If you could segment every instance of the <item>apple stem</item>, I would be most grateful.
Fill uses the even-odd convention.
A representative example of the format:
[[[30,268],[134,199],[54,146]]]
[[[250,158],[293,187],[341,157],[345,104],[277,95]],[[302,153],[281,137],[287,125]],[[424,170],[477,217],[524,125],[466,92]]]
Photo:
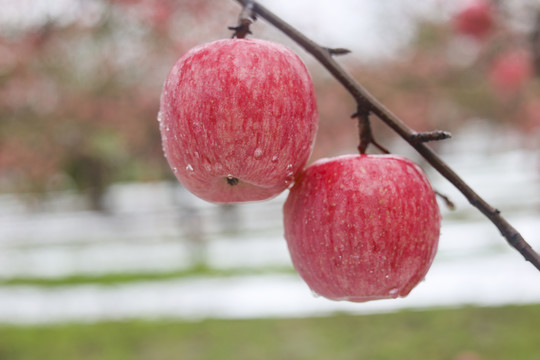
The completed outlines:
[[[256,15],[253,9],[253,1],[247,1],[244,5],[238,19],[238,26],[229,26],[228,29],[234,31],[232,38],[239,38],[237,39],[245,38],[248,34],[252,34],[250,29],[250,25],[256,20]]]
[[[373,136],[370,121],[370,112],[363,107],[359,106],[357,112],[351,115],[351,118],[358,118],[358,122],[359,134],[360,142],[357,148],[360,154],[365,154],[369,144],[373,144],[377,148],[384,154],[389,154],[390,152],[376,141]]]
[[[322,47],[286,22],[255,1],[249,0],[235,0],[245,7],[243,13],[249,5],[248,11],[260,16],[285,34],[317,59],[344,87],[364,110],[376,116],[406,141],[429,162],[431,166],[435,169],[451,183],[466,197],[468,201],[488,218],[499,230],[508,243],[513,247],[528,261],[540,271],[540,255],[530,246],[516,229],[493,207],[484,200],[447,165],[433,150],[417,139],[417,133],[409,127],[399,118],[388,109],[349,74],[344,69],[333,57],[328,48]]]

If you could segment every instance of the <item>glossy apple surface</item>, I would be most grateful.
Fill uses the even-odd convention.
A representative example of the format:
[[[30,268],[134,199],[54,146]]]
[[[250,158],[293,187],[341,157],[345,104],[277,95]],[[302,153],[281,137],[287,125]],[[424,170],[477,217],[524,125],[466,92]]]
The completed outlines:
[[[424,278],[436,253],[440,227],[440,212],[431,186],[421,169],[411,161],[402,157],[386,155],[348,155],[335,158],[319,160],[307,168],[291,189],[284,207],[284,219],[285,235],[293,263],[299,274],[314,292],[329,299],[355,301],[359,302],[377,299],[405,296]]]
[[[282,45],[261,40],[243,39],[228,39],[210,43],[194,48],[177,61],[167,78],[162,92],[159,117],[163,148],[169,163],[179,181],[194,194],[208,201],[222,203],[262,200],[273,197],[289,187],[297,173],[304,167],[311,153],[317,128],[318,114],[312,81],[306,68],[297,55]]]
[[[489,0],[473,0],[468,3],[457,13],[453,19],[453,23],[455,31],[460,34],[470,36],[479,40],[484,39],[493,29],[495,21],[494,10],[493,6]]]

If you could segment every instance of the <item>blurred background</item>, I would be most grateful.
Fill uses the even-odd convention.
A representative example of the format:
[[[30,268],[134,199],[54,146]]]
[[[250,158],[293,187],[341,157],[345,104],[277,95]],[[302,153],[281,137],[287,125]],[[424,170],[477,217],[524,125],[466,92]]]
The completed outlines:
[[[425,169],[435,188],[456,203],[455,211],[440,203],[444,219],[439,251],[427,278],[406,298],[355,304],[315,298],[293,270],[283,236],[281,208],[287,193],[267,202],[220,206],[197,199],[178,184],[162,153],[157,116],[162,83],[178,57],[197,44],[232,36],[227,26],[235,25],[241,8],[234,0],[0,0],[0,359],[296,359],[419,358],[464,360],[540,358],[540,278],[538,272],[508,245],[495,228],[407,145],[375,118],[372,122],[376,139],[392,151],[415,160]],[[440,129],[452,132],[454,138],[431,145],[466,182],[506,217],[538,252],[540,246],[540,5],[536,0],[502,1],[463,0],[307,1],[268,0],[260,2],[323,46],[349,48],[353,53],[338,59],[354,77],[415,131]],[[261,18],[251,27],[255,37],[276,41],[293,48],[305,62],[314,79],[321,118],[312,160],[357,151],[358,131],[350,115],[356,110],[354,101],[329,74],[304,51]]]

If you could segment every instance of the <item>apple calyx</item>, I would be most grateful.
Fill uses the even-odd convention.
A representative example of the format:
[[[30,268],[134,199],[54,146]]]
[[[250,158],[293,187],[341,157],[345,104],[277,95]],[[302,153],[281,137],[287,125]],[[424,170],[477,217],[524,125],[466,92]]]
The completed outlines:
[[[239,181],[239,179],[238,178],[231,176],[233,175],[228,175],[226,179],[227,183],[232,186],[234,186],[238,185]]]

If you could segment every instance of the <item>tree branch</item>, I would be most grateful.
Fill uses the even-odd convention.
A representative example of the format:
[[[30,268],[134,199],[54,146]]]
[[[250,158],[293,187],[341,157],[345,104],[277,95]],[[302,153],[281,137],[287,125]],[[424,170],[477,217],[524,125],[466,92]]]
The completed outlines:
[[[263,18],[301,46],[312,55],[343,85],[356,101],[359,107],[374,114],[412,146],[419,153],[443,176],[451,183],[466,197],[468,201],[487,217],[499,230],[504,238],[519,252],[540,271],[540,255],[534,251],[517,230],[513,227],[501,216],[500,211],[491,206],[477,194],[444,162],[428,147],[422,142],[417,140],[417,134],[366,90],[337,63],[328,49],[317,44],[257,2],[248,0],[235,0],[243,6],[251,4],[253,12]]]

